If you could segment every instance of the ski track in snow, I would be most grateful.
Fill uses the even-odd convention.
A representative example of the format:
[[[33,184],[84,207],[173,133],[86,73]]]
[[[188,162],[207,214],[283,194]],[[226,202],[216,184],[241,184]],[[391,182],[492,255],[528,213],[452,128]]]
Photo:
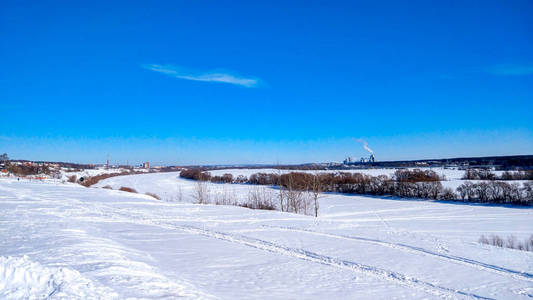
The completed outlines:
[[[518,271],[470,259],[464,257],[449,255],[438,253],[419,247],[412,246],[400,243],[392,243],[376,239],[360,237],[333,234],[292,227],[287,227],[263,225],[264,227],[282,230],[298,232],[340,239],[351,240],[370,243],[395,249],[412,253],[420,253],[424,255],[432,256],[441,259],[473,267],[482,270],[490,271],[502,275],[509,276],[526,281],[533,282],[533,274]]]
[[[219,232],[186,225],[179,225],[167,222],[163,222],[151,217],[139,214],[135,215],[124,213],[120,213],[121,209],[117,209],[104,205],[98,205],[98,207],[87,208],[93,212],[97,211],[103,216],[108,217],[117,221],[164,227],[168,229],[177,229],[188,233],[210,237],[259,249],[286,256],[293,257],[316,263],[323,264],[364,274],[383,280],[387,280],[402,285],[417,289],[445,299],[469,298],[480,299],[494,299],[429,283],[411,276],[373,266],[320,254],[303,249],[290,248],[272,242],[239,235]]]
[[[301,249],[286,247],[272,242],[239,235],[219,232],[190,226],[180,225],[148,219],[143,219],[140,223],[147,225],[153,225],[162,226],[171,229],[176,229],[193,234],[205,236],[243,245],[283,255],[297,258],[312,262],[349,270],[371,276],[379,279],[391,281],[396,283],[418,289],[442,298],[449,299],[465,298],[484,299],[494,299],[474,294],[436,285],[419,279],[396,272],[360,263],[336,258]],[[119,215],[130,219],[128,215]],[[133,219],[140,221],[138,217]]]
[[[298,249],[287,247],[267,241],[248,237],[235,235],[202,229],[190,226],[181,226],[177,228],[188,232],[207,236],[264,250],[313,262],[350,270],[375,277],[379,279],[392,281],[399,284],[406,285],[443,298],[452,299],[458,296],[479,299],[493,299],[440,286],[427,282],[396,272],[383,269],[372,266],[319,254],[303,249]]]

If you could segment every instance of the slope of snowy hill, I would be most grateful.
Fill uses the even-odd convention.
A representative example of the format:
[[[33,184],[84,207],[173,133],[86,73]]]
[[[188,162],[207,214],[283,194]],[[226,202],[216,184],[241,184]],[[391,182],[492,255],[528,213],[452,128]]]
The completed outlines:
[[[152,192],[161,195],[164,200],[157,200],[149,196],[99,188],[87,188],[72,184],[20,181],[4,178],[0,180],[0,297],[8,299],[28,298],[73,299],[173,298],[214,299],[386,299],[397,298],[420,299],[529,299],[533,297],[533,253],[484,245],[477,242],[481,235],[497,234],[503,237],[513,235],[522,240],[533,233],[533,209],[525,208],[472,205],[328,194],[321,197],[319,218],[274,211],[250,210],[242,207],[192,204],[195,182],[178,178],[178,173],[157,173],[108,178],[98,186],[129,186],[141,192]],[[255,186],[208,184],[213,194],[229,188],[232,194],[243,197]],[[179,199],[183,202],[163,201]]]
[[[64,180],[68,180],[69,177],[74,175],[78,179],[82,177],[89,177],[101,175],[106,174],[120,173],[137,172],[148,172],[148,169],[138,168],[134,169],[118,168],[105,168],[101,167],[103,168],[87,169],[78,170],[72,171],[68,170],[61,170],[60,175],[60,179]]]

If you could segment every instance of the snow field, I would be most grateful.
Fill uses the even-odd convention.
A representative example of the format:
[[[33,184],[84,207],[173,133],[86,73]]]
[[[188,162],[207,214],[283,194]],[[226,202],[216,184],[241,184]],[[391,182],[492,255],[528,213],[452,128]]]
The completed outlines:
[[[196,182],[179,178],[177,173],[156,173],[108,178],[97,186],[132,187],[142,193],[153,192],[163,197],[161,202],[148,196],[98,188],[85,188],[71,184],[20,182],[7,179],[0,180],[0,256],[19,258],[25,256],[47,268],[66,268],[77,272],[95,284],[106,288],[107,298],[153,298],[288,299],[322,299],[326,297],[342,299],[386,299],[397,298],[420,299],[527,299],[533,297],[533,253],[482,245],[476,241],[483,234],[514,235],[520,239],[533,233],[532,208],[522,208],[458,204],[347,195],[327,194],[321,196],[319,218],[272,211],[249,210],[241,207],[191,204]],[[212,195],[227,190],[242,198],[256,186],[215,184],[208,183]],[[174,201],[181,190],[181,202]],[[26,290],[32,286],[28,280]]]
[[[60,299],[93,299],[116,298],[116,294],[107,288],[95,286],[92,281],[84,277],[77,271],[66,268],[50,268],[44,267],[39,263],[30,261],[26,255],[21,257],[0,257],[0,297],[3,299],[45,299],[49,298]]]

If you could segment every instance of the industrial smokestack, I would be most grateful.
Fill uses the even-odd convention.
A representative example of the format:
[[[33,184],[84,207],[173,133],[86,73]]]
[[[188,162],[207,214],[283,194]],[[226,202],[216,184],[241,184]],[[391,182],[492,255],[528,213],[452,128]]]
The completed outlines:
[[[356,139],[356,141],[362,143],[365,150],[366,150],[371,154],[373,154],[372,148],[371,150],[368,146],[368,143],[364,140],[361,138],[358,139]]]

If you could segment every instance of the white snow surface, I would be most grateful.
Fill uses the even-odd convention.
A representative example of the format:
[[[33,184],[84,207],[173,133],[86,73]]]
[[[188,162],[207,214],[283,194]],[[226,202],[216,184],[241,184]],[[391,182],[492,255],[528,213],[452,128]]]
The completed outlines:
[[[122,168],[97,168],[93,169],[84,169],[71,172],[67,170],[61,170],[61,179],[64,180],[68,180],[68,177],[75,175],[78,179],[82,177],[89,177],[96,176],[104,174],[121,173],[124,172],[130,172],[133,170]],[[146,169],[136,169],[133,171],[140,172],[148,172],[148,170]]]
[[[481,235],[497,234],[503,237],[513,235],[521,240],[533,233],[533,212],[531,208],[478,205],[331,194],[321,196],[319,218],[274,211],[251,210],[242,207],[192,204],[195,182],[179,178],[178,173],[155,173],[107,178],[96,186],[131,187],[142,193],[151,192],[161,196],[163,201],[139,194],[53,182],[40,182],[0,178],[0,298],[67,299],[151,299],[172,299],[180,297],[195,299],[386,299],[533,299],[533,253],[484,245],[477,242]],[[258,187],[248,185],[208,184],[212,195],[223,192],[244,199],[249,190]]]
[[[22,257],[0,257],[0,297],[3,299],[43,299],[47,298],[68,299],[76,298],[93,299],[102,299],[106,297],[115,297],[117,296],[111,289],[95,286],[92,281],[84,277],[77,271],[66,268],[50,268],[44,267],[38,263],[30,261],[26,255]]]

